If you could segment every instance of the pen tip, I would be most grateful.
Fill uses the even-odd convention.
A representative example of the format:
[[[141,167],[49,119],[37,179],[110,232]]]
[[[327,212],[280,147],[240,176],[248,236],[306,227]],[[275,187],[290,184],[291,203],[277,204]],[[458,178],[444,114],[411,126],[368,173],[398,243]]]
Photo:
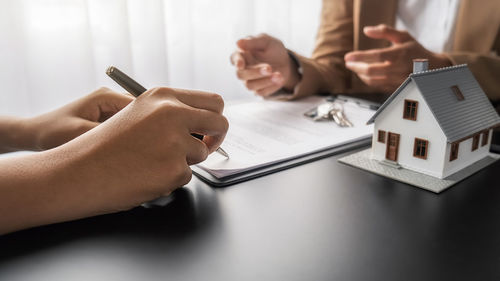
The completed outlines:
[[[227,152],[225,151],[220,147],[215,151],[222,155],[226,157],[227,158],[229,158],[229,156]]]

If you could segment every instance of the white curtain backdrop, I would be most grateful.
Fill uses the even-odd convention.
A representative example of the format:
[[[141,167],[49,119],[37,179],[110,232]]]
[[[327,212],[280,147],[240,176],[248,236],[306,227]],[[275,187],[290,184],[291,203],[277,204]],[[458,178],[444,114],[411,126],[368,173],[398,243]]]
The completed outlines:
[[[234,71],[229,62],[229,57],[235,48],[235,41],[244,36],[265,32],[279,38],[291,49],[307,55],[311,54],[318,24],[321,0],[0,0],[0,115],[32,116],[53,109],[103,86],[123,91],[104,74],[108,65],[115,65],[135,78],[147,88],[162,85],[181,88],[202,89],[219,93],[228,101],[251,95],[235,78]]]

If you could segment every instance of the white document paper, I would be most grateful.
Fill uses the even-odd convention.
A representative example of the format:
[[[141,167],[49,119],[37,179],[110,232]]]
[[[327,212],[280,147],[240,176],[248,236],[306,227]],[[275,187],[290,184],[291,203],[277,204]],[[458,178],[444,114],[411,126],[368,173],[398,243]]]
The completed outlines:
[[[263,166],[281,162],[300,156],[304,156],[315,152],[363,139],[371,136],[373,129],[373,125],[365,125],[375,111],[349,102],[343,103],[345,116],[355,125],[350,128],[342,128],[332,121],[316,122],[304,116],[305,112],[324,102],[324,97],[313,96],[308,98],[290,102],[281,101],[259,100],[227,106],[223,114],[229,119],[229,129],[222,147],[230,155],[229,159],[217,153],[213,153],[203,162],[197,165],[217,178],[221,178],[247,171]]]

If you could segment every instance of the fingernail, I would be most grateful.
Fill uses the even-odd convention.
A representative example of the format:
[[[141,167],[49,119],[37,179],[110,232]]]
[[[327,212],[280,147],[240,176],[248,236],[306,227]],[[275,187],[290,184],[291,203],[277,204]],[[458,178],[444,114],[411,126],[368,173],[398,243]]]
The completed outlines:
[[[270,75],[271,73],[270,69],[268,68],[270,67],[263,67],[261,68],[260,69],[260,73],[263,75]]]

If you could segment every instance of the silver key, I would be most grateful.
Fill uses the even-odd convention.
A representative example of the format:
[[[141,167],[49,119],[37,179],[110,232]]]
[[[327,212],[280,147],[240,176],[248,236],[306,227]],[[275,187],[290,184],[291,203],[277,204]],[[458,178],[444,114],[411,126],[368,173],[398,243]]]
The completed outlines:
[[[352,127],[353,125],[347,118],[344,112],[343,105],[336,101],[334,102],[328,102],[321,104],[305,113],[304,115],[316,121],[333,121],[341,127]]]
[[[345,115],[343,108],[342,110],[335,111],[335,115],[334,113],[333,118],[337,124],[342,127],[353,127],[353,126],[352,122],[349,121]],[[336,120],[337,118],[338,120],[338,121]]]

